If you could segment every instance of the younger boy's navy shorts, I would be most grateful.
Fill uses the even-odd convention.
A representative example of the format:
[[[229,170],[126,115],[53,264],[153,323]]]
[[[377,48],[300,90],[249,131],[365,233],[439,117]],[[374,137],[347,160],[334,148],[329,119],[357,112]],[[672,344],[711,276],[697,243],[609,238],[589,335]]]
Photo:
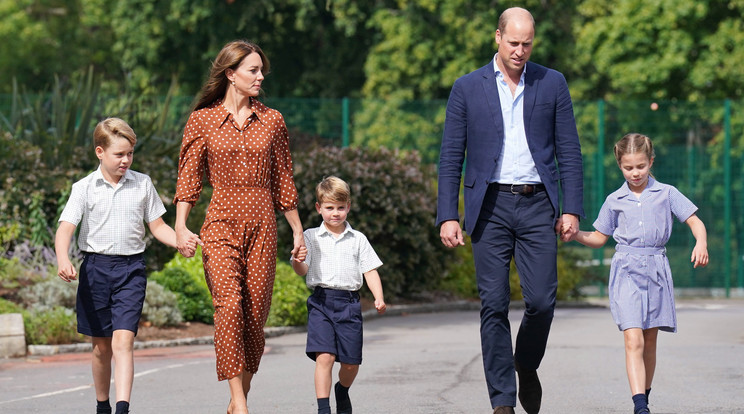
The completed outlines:
[[[111,337],[114,330],[123,329],[132,331],[137,334],[145,297],[147,281],[146,277],[144,255],[140,254],[127,256],[86,253],[80,272],[76,306],[78,327],[78,332],[92,337]]]
[[[353,365],[360,365],[362,361],[363,330],[361,306],[358,292],[352,291],[338,290],[316,287],[313,294],[307,300],[308,317],[306,353],[312,360],[316,360],[316,353],[327,353],[334,354],[338,362]]]

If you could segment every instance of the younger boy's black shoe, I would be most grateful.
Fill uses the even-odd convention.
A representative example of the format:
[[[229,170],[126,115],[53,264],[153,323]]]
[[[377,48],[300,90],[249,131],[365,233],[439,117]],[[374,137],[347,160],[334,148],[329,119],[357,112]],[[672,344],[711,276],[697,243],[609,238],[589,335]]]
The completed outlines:
[[[348,388],[344,389],[344,388],[338,381],[334,387],[334,392],[336,397],[337,409],[337,414],[352,414],[352,405],[350,399],[348,395]]]

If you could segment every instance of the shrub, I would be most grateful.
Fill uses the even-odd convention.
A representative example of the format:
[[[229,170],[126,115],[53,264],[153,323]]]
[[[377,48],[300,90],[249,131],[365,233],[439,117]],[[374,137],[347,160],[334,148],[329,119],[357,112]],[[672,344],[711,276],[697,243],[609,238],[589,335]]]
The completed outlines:
[[[437,287],[444,276],[444,265],[452,257],[452,253],[442,245],[435,223],[436,194],[433,185],[436,179],[435,166],[422,164],[416,151],[406,152],[386,149],[348,148],[322,147],[294,154],[294,178],[300,197],[298,212],[305,228],[318,226],[321,220],[314,207],[316,185],[324,176],[335,175],[347,181],[351,188],[352,205],[349,220],[352,227],[364,233],[383,262],[380,272],[386,298],[406,297],[418,292]],[[284,218],[278,218],[279,258],[286,261],[292,245],[291,231]]]
[[[462,298],[479,298],[475,273],[475,267],[472,252],[472,248],[469,236],[465,235],[465,245],[454,249],[454,253],[455,257],[449,265],[447,273],[440,283],[439,289],[444,291],[451,292]]]
[[[210,293],[204,277],[201,249],[198,249],[194,257],[187,259],[178,254],[164,266],[162,270],[150,274],[150,280],[154,281],[168,290],[176,294],[178,307],[185,321],[195,321],[212,324],[214,310]]]
[[[178,298],[176,294],[167,290],[155,281],[148,281],[145,300],[142,313],[142,321],[146,321],[157,327],[170,326],[176,326],[182,322],[183,318],[177,304]]]
[[[76,298],[78,282],[77,280],[68,283],[58,279],[50,279],[24,288],[19,291],[18,295],[26,309],[42,312],[51,310],[60,307],[67,308],[73,311],[76,306]]]
[[[11,301],[1,298],[0,299],[0,314],[13,313],[22,313],[23,310],[21,306]]]
[[[272,300],[272,304],[267,323],[268,326],[290,326],[305,325],[307,322],[307,312],[306,301],[311,292],[307,287],[304,278],[296,274],[290,265],[285,261],[278,260],[277,264],[277,268]]]
[[[466,245],[456,249],[456,259],[449,267],[449,272],[442,282],[440,288],[454,293],[465,298],[478,298],[477,282],[470,238],[466,236]],[[590,276],[586,270],[577,266],[577,262],[582,259],[580,250],[564,246],[559,242],[557,261],[558,280],[557,295],[557,300],[575,299],[581,296],[579,288],[589,280]],[[511,299],[516,300],[521,299],[522,295],[519,276],[513,259],[510,266],[510,283]]]
[[[70,309],[61,307],[48,308],[50,309],[25,311],[23,312],[26,341],[28,345],[49,344],[66,344],[78,342],[84,342],[86,339],[84,335],[77,333],[76,324],[76,317],[74,311]]]
[[[59,281],[56,276],[56,256],[53,249],[49,247],[35,245],[27,241],[20,243],[15,243],[11,249],[6,250],[0,258],[0,286],[6,293],[13,293],[17,290],[51,278]],[[72,259],[73,263],[78,263],[77,259],[73,253]]]

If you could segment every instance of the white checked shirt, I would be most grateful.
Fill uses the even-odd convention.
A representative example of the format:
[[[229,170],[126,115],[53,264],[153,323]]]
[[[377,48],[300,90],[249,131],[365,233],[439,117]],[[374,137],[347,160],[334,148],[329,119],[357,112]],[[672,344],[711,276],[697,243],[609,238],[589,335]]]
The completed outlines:
[[[351,228],[347,221],[345,229],[339,238],[335,238],[327,229],[323,223],[318,227],[305,230],[304,235],[306,245],[308,252],[305,262],[308,266],[308,272],[306,278],[306,284],[311,289],[317,286],[339,290],[358,291],[363,285],[363,274],[379,267],[382,263],[364,234]]]
[[[105,180],[99,166],[97,170],[73,184],[69,199],[59,219],[77,226],[81,222],[78,243],[80,251],[110,255],[132,255],[145,251],[145,229],[144,222],[150,223],[163,215],[166,210],[153,185],[149,176],[129,169],[115,186]]]

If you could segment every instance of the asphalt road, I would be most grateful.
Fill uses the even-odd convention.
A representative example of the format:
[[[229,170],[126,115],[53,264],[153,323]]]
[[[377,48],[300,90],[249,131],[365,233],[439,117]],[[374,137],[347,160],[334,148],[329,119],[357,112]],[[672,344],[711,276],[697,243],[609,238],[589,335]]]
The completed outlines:
[[[358,377],[350,392],[356,413],[491,413],[481,363],[477,310],[451,312],[406,314],[368,320],[365,324],[364,360]],[[678,303],[679,333],[660,333],[657,372],[651,396],[652,413],[744,413],[744,300],[719,300],[715,301],[682,301]],[[587,307],[558,307],[547,353],[539,372],[544,390],[542,413],[632,413],[632,406],[625,372],[622,335],[614,325],[607,309]],[[228,399],[227,383],[216,381],[213,352],[210,344],[137,350],[134,363],[136,372],[131,410],[134,414],[163,413],[224,413]],[[95,405],[88,354],[63,354],[54,356],[4,360],[0,362],[0,413],[93,413]],[[266,352],[249,397],[249,407],[252,414],[277,413],[316,413],[313,379],[314,364],[304,354],[305,333],[296,333],[267,339]],[[510,318],[515,332],[523,311],[513,308]],[[517,406],[516,413],[525,413]]]

